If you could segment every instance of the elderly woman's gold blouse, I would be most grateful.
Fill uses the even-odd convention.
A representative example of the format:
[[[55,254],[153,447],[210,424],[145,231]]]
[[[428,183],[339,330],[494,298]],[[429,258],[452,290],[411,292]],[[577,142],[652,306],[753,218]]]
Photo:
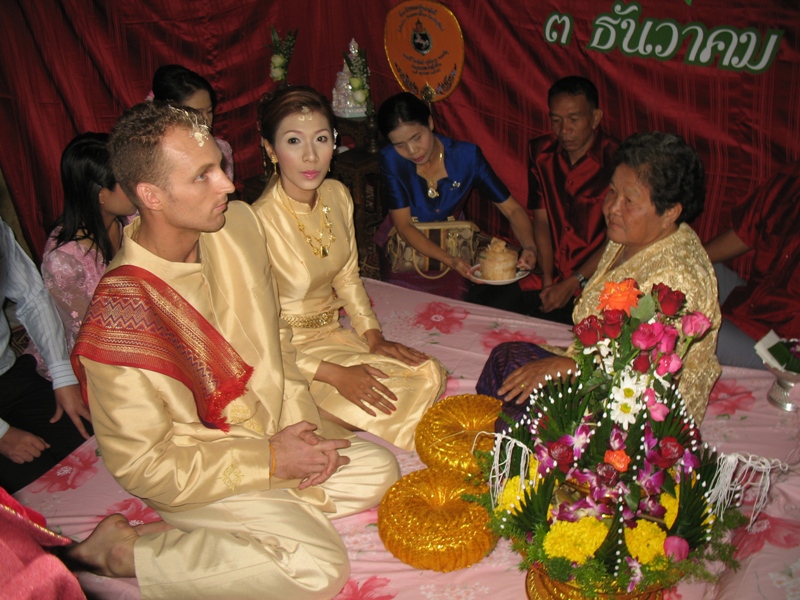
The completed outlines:
[[[686,294],[686,310],[703,312],[712,322],[712,330],[691,347],[685,359],[679,382],[679,389],[690,413],[699,424],[703,420],[711,388],[722,371],[715,354],[718,332],[721,322],[716,279],[713,268],[699,239],[689,225],[682,223],[674,233],[640,251],[619,266],[614,266],[625,247],[610,240],[596,271],[588,283],[573,313],[574,322],[578,323],[589,315],[598,314],[599,297],[607,281],[619,282],[627,278],[634,278],[643,292],[648,293],[654,284],[663,283]]]

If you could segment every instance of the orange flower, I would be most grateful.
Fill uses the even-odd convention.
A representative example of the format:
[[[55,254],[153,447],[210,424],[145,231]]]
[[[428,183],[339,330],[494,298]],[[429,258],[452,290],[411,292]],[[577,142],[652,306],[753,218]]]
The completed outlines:
[[[629,464],[631,460],[624,450],[614,450],[616,451],[606,450],[604,457],[604,461],[614,467],[618,472],[626,472]]]
[[[600,311],[607,309],[623,310],[630,317],[630,308],[635,308],[638,304],[638,300],[643,294],[638,288],[636,281],[632,278],[628,278],[618,283],[614,282],[606,282],[605,286],[600,295],[598,309]]]

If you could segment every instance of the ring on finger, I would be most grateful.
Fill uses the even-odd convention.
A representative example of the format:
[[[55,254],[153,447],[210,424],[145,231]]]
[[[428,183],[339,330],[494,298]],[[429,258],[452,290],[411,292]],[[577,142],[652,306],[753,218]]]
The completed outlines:
[[[524,389],[528,386],[527,385],[526,383],[522,383],[521,385],[520,383],[520,388],[523,389]]]

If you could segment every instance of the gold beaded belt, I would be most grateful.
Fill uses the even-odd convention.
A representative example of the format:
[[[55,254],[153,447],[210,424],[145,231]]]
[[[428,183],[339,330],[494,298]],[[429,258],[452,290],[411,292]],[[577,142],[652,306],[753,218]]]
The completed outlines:
[[[327,325],[336,319],[338,311],[334,309],[318,314],[309,316],[299,315],[291,315],[283,314],[282,317],[290,326],[298,328],[319,328]]]

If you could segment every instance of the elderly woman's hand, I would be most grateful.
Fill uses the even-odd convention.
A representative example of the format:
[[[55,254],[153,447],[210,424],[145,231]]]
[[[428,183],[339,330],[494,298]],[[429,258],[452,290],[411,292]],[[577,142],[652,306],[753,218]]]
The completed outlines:
[[[515,402],[519,404],[523,403],[540,383],[544,383],[546,375],[556,378],[559,372],[564,376],[569,369],[575,370],[577,366],[574,360],[568,357],[554,356],[532,361],[515,370],[507,377],[498,391],[498,395],[506,402]]]

